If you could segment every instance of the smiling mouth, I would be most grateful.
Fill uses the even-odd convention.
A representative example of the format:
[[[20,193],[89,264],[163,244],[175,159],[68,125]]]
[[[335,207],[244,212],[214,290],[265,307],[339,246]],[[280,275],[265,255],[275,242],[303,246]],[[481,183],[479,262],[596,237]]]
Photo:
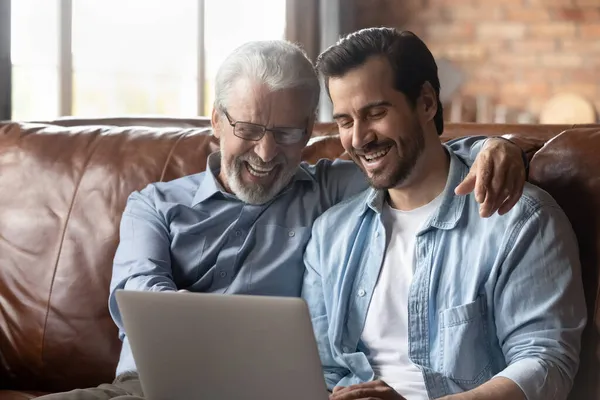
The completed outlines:
[[[382,149],[375,152],[368,153],[359,155],[362,159],[369,163],[371,163],[378,160],[382,158],[389,152],[392,147],[391,145],[387,147]]]
[[[247,169],[250,174],[256,177],[261,178],[268,176],[275,168],[277,166],[273,166],[268,168],[253,165],[247,162],[245,162],[246,166]]]

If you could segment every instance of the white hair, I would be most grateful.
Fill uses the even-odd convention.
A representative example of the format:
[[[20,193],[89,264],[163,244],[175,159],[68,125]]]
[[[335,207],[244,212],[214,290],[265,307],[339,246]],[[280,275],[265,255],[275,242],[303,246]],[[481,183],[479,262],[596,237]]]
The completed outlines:
[[[282,40],[273,40],[269,41],[254,41],[246,43],[234,50],[224,61],[217,72],[215,83],[215,97],[214,106],[218,111],[227,108],[228,96],[232,88],[238,80],[243,79],[265,85],[272,92],[288,89],[298,89],[305,90],[310,95],[311,109],[315,113],[319,102],[320,85],[315,68],[303,50],[298,46],[290,42]]]

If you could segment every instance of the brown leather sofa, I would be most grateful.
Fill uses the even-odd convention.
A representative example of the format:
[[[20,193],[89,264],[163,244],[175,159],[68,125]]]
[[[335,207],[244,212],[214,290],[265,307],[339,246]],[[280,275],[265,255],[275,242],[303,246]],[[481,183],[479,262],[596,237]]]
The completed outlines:
[[[112,380],[120,348],[117,331],[107,311],[107,299],[113,254],[118,242],[118,224],[128,194],[154,181],[165,181],[204,170],[207,155],[218,148],[207,127],[207,119],[108,119],[98,120],[61,120],[46,124],[0,123],[0,400],[30,399],[40,393],[94,386]],[[583,127],[528,125],[471,125],[448,125],[444,138],[475,134],[489,135],[510,134],[526,148],[531,161],[530,180],[550,192],[570,217],[579,239],[589,320],[584,336],[580,370],[571,396],[573,400],[600,399],[600,125]],[[306,160],[341,157],[343,153],[334,125],[319,125],[313,139],[304,154]]]

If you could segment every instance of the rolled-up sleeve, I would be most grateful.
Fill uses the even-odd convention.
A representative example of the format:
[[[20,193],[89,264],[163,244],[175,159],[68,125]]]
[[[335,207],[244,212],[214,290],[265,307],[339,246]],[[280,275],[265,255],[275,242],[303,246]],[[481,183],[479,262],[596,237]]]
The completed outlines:
[[[532,213],[522,225],[516,227],[507,246],[507,253],[499,276],[494,298],[497,334],[508,366],[496,376],[508,378],[517,384],[529,400],[566,399],[572,387],[574,378],[578,369],[581,335],[586,322],[586,311],[577,241],[565,213],[557,205],[545,205]]]
[[[165,291],[177,289],[172,277],[170,254],[170,241],[168,227],[162,215],[154,208],[152,198],[153,190],[151,186],[140,192],[134,192],[129,198],[121,220],[120,229],[120,241],[114,259],[109,298],[109,310],[112,317],[119,329],[119,337],[124,341],[117,370],[117,375],[129,371],[135,370],[135,365],[125,333],[115,295],[118,289],[130,290]]]

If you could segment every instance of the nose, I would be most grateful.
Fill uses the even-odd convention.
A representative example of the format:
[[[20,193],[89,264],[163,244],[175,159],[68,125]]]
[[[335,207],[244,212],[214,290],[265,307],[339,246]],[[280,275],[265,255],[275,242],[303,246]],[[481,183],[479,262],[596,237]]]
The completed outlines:
[[[355,149],[361,149],[365,147],[369,143],[376,140],[376,136],[374,132],[369,128],[368,124],[361,121],[355,121],[352,130],[352,147]]]
[[[271,161],[278,155],[279,151],[279,146],[274,139],[272,132],[267,131],[263,137],[259,140],[254,149],[254,152],[260,157],[263,162],[267,163]]]

